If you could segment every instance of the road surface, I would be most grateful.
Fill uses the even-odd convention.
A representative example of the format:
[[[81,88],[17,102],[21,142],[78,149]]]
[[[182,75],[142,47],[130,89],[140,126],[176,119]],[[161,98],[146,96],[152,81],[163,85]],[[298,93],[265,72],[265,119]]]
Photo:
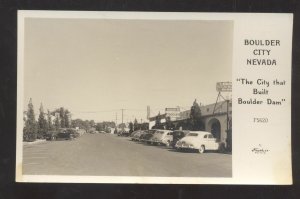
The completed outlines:
[[[70,141],[49,141],[31,145],[27,145],[23,147],[23,174],[28,175],[82,175],[105,176],[140,176],[179,177],[231,177],[232,173],[232,158],[230,154],[210,153],[200,154],[196,152],[180,152],[161,146],[153,146],[141,143],[131,141],[127,138],[109,134],[86,134],[74,140]]]

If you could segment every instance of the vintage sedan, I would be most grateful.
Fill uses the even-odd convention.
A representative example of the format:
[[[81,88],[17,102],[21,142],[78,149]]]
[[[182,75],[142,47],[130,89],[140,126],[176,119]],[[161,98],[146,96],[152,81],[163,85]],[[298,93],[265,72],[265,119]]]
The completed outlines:
[[[142,131],[140,132],[135,134],[134,137],[135,141],[142,141],[143,137],[147,134],[147,131]]]
[[[216,141],[216,140],[210,132],[200,131],[190,131],[186,136],[178,141],[175,146],[177,150],[178,149],[193,149],[198,150],[199,153],[203,153],[207,150],[219,150],[220,148],[220,143]]]
[[[132,132],[130,136],[131,138],[131,140],[136,141],[137,141],[137,139],[139,136],[143,131],[141,130],[137,130],[133,132]]]
[[[165,146],[169,147],[173,139],[172,132],[171,130],[157,130],[154,134],[152,138],[151,139],[151,143],[161,145],[159,144],[167,145]]]
[[[45,137],[47,141],[51,141],[56,140],[57,134],[60,132],[56,131],[50,131],[46,133]]]
[[[47,138],[45,139],[49,141],[62,140],[72,140],[76,137],[75,136],[74,134],[70,132],[65,132],[65,131],[63,132],[55,131],[51,131],[47,133],[45,137]]]
[[[151,139],[153,136],[153,134],[157,131],[152,129],[150,130],[146,130],[145,133],[144,133],[141,135],[139,140],[146,143],[150,144],[151,143]]]

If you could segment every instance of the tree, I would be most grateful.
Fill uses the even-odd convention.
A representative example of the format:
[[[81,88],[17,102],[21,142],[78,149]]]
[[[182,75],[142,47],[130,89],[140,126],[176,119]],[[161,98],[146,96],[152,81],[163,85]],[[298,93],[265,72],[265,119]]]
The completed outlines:
[[[118,128],[122,129],[123,131],[126,127],[125,123],[122,123],[118,125]]]
[[[96,130],[99,131],[105,131],[105,127],[104,123],[97,123],[96,126]]]
[[[51,115],[50,111],[48,109],[47,112],[47,116],[48,130],[50,131],[54,129],[52,122]]]
[[[130,135],[133,131],[133,123],[131,121],[129,124],[129,129],[130,129],[129,131]]]
[[[60,128],[61,128],[61,124],[59,114],[56,114],[55,117],[54,123],[56,131],[57,130]]]
[[[139,125],[136,118],[135,118],[133,126],[134,130],[135,131],[139,129]]]
[[[201,120],[201,110],[199,105],[196,100],[196,98],[191,108],[190,115],[190,120],[191,130],[203,130],[204,128],[204,126]]]
[[[47,133],[48,129],[48,124],[46,118],[45,120],[45,116],[42,103],[41,103],[39,111],[40,111],[39,117],[38,120],[38,137],[45,137],[43,136]]]
[[[164,127],[161,123],[161,117],[160,112],[159,112],[155,119],[155,125],[151,128],[154,129],[164,129]]]
[[[64,116],[65,128],[70,128],[70,123],[69,116],[70,112],[66,109],[65,111],[64,109]]]
[[[149,128],[149,123],[142,123],[141,126],[141,130],[148,130]]]
[[[62,106],[59,110],[59,114],[61,121],[60,120],[61,125],[60,123],[61,127],[61,128],[65,128],[66,127],[65,124],[65,120],[66,120],[65,116],[65,112],[63,107]]]
[[[174,130],[175,128],[175,126],[172,122],[170,118],[171,117],[166,117],[166,129],[169,130]]]
[[[26,141],[34,141],[36,139],[37,135],[37,124],[35,119],[34,108],[32,103],[32,99],[30,98],[28,106],[27,115],[26,113],[27,117],[25,124],[25,127],[23,133],[24,133],[23,138]]]
[[[90,127],[94,127],[95,125],[95,121],[94,120],[90,120],[89,123]]]

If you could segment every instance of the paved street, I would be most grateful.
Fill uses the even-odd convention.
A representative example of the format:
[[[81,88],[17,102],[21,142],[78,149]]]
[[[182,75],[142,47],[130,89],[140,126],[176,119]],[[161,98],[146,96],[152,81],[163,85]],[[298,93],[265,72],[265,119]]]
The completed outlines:
[[[72,141],[49,141],[42,143],[24,146],[23,153],[23,174],[37,175],[83,175],[106,176],[145,176],[178,177],[231,177],[231,155],[226,154],[212,153],[199,154],[195,152],[178,152],[162,146],[153,146],[131,141],[127,138],[109,134],[86,134],[81,137]]]

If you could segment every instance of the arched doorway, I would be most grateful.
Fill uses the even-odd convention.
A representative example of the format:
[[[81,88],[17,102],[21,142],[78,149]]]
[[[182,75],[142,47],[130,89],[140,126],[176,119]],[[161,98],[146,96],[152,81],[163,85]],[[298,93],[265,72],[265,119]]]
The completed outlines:
[[[214,118],[212,119],[208,122],[208,126],[209,130],[218,141],[220,141],[221,137],[221,125],[218,119]]]

